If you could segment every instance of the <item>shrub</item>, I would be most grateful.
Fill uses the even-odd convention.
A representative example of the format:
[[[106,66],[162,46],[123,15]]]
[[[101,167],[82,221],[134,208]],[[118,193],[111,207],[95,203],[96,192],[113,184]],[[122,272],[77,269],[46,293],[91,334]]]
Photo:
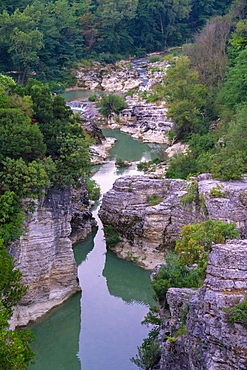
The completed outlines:
[[[228,307],[223,309],[224,311],[229,313],[229,321],[232,323],[239,322],[246,330],[247,328],[247,295],[244,300],[236,305],[232,307]]]
[[[120,111],[127,107],[127,105],[125,102],[124,98],[120,96],[112,94],[108,94],[110,95],[102,95],[101,99],[96,103],[97,107],[99,107],[99,111],[102,115],[107,117],[113,112],[117,114],[119,114]]]
[[[226,196],[226,192],[220,191],[225,187],[223,186],[217,185],[216,187],[212,187],[212,189],[211,189],[209,194],[211,195],[209,196],[220,198],[225,198]]]
[[[167,290],[172,287],[183,288],[190,288],[192,287],[197,288],[201,285],[202,279],[202,272],[198,269],[190,269],[185,265],[183,265],[182,261],[180,256],[173,253],[166,254],[166,263],[160,270],[158,275],[156,279],[152,281],[152,285],[159,300],[165,300]]]
[[[198,194],[198,185],[197,181],[192,181],[191,185],[188,187],[187,192],[187,193],[182,196],[180,200],[180,202],[184,205],[189,204],[193,202],[198,202],[199,199]]]
[[[87,179],[86,184],[86,188],[88,192],[88,195],[91,200],[98,200],[100,196],[100,188],[96,181],[91,179]]]
[[[151,196],[147,196],[147,201],[152,203],[150,204],[153,206],[157,205],[161,203],[163,199],[156,194],[152,194]]]
[[[106,225],[108,226],[104,226],[104,231],[106,244],[110,249],[115,247],[121,240],[117,232],[112,225]]]
[[[156,327],[149,332],[148,336],[149,337],[144,339],[142,345],[138,347],[138,353],[135,358],[133,357],[129,360],[138,366],[140,368],[146,370],[153,369],[154,366],[159,363],[159,362],[161,355],[161,348],[160,350],[158,339],[159,329],[160,328]]]
[[[126,161],[120,157],[117,157],[115,163],[117,167],[127,167],[129,166],[129,162],[127,161]]]
[[[235,224],[232,222],[228,224],[218,220],[216,222],[210,219],[204,222],[184,226],[180,235],[180,239],[176,240],[175,252],[180,253],[180,257],[182,264],[187,265],[187,264],[192,265],[196,263],[203,270],[205,270],[207,263],[208,254],[213,244],[224,243],[226,239],[230,239],[237,238],[240,230],[235,229]]]
[[[149,58],[148,63],[152,63],[159,62],[163,60],[163,57],[159,55],[151,55]]]
[[[96,101],[98,97],[97,94],[94,94],[88,97],[88,101],[93,102],[95,102]]]

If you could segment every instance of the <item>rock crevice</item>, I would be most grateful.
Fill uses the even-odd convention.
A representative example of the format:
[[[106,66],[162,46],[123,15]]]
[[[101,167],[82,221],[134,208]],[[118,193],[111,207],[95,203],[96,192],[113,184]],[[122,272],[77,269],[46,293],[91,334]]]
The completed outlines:
[[[247,240],[233,240],[224,244],[214,245],[210,254],[205,283],[203,287],[197,290],[172,288],[167,291],[167,298],[170,319],[164,320],[164,312],[162,313],[163,319],[160,335],[162,351],[162,357],[160,363],[160,370],[180,369],[191,370],[235,370],[246,369],[247,363],[247,329],[241,324],[241,320],[231,323],[229,319],[229,313],[225,308],[232,307],[245,299],[247,288],[246,280],[247,272]],[[173,342],[167,341],[167,336],[176,337],[176,333],[181,324],[182,308],[187,304],[186,332]]]

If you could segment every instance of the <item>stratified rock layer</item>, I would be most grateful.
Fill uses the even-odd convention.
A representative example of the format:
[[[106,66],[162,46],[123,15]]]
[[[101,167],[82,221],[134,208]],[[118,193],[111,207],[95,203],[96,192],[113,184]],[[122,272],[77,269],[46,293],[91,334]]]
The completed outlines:
[[[247,331],[239,321],[231,323],[229,319],[229,313],[224,308],[233,306],[244,300],[247,290],[247,240],[233,240],[224,244],[214,245],[210,254],[206,278],[204,286],[196,291],[191,289],[180,289],[172,288],[168,290],[167,297],[169,308],[169,313],[164,311],[162,328],[160,335],[162,341],[162,357],[160,363],[160,370],[238,370],[247,368]],[[177,336],[177,331],[181,326],[182,322],[181,318],[186,310],[187,311],[185,328],[187,332],[181,336]],[[166,336],[176,338],[176,341],[168,341]]]
[[[65,300],[76,291],[80,290],[78,284],[76,263],[75,263],[70,236],[72,231],[71,222],[74,224],[73,241],[80,240],[86,237],[92,228],[92,218],[91,214],[87,209],[83,210],[78,209],[84,204],[84,208],[88,201],[88,199],[84,187],[76,191],[70,188],[64,189],[50,189],[43,200],[36,201],[37,205],[36,210],[30,214],[26,222],[26,229],[25,233],[18,242],[11,246],[10,253],[12,254],[15,266],[22,272],[24,285],[28,286],[28,291],[21,301],[15,309],[11,325],[16,326],[26,325],[30,320],[34,320]]]
[[[112,225],[123,240],[114,249],[119,256],[125,258],[130,254],[134,257],[139,257],[138,263],[152,269],[156,263],[163,261],[163,251],[174,244],[184,225],[204,221],[209,218],[226,222],[234,221],[245,238],[247,227],[247,177],[240,181],[222,182],[212,179],[208,173],[199,176],[191,181],[176,179],[155,179],[144,176],[127,177],[119,178],[115,183],[112,189],[104,195],[102,204],[99,214],[104,225]],[[191,192],[190,198],[185,201],[184,196]]]

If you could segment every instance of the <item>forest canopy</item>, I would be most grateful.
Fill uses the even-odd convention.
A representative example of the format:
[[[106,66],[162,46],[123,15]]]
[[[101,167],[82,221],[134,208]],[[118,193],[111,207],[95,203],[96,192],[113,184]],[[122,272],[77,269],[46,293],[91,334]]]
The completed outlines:
[[[26,0],[0,0],[0,50],[1,56],[0,71],[16,76],[19,82],[25,82],[28,77],[34,75],[41,81],[58,81],[64,84],[74,83],[70,79],[69,70],[74,64],[84,58],[90,58],[109,63],[132,55],[142,56],[147,52],[161,50],[165,47],[178,45],[193,39],[194,33],[199,31],[208,18],[225,14],[233,0],[213,0],[209,1],[201,0],[115,0],[85,0],[72,2],[68,0],[47,1],[43,0],[30,2]]]

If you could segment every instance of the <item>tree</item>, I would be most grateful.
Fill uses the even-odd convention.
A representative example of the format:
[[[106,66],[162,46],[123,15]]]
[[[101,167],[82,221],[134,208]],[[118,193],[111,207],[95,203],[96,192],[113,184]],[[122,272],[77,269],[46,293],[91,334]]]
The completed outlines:
[[[8,321],[11,316],[13,307],[21,298],[24,295],[27,288],[20,284],[21,274],[19,270],[15,269],[10,256],[7,252],[2,240],[0,240],[0,267],[1,265],[0,274],[0,368],[3,370],[23,370],[27,368],[34,355],[29,345],[34,339],[33,335],[30,331],[24,330],[17,331],[9,330],[9,325]]]
[[[127,105],[124,100],[124,98],[114,94],[110,94],[108,95],[103,95],[99,101],[97,102],[97,106],[100,108],[99,111],[101,114],[107,117],[113,112],[117,114],[122,110],[127,107]]]
[[[229,67],[224,85],[220,91],[218,97],[218,103],[222,105],[222,107],[230,108],[233,112],[236,111],[238,104],[247,102],[247,79],[246,81],[247,67],[246,61],[247,55],[247,48],[243,48],[245,49],[241,50],[235,60],[235,64],[231,67]]]
[[[186,51],[191,61],[191,63],[199,73],[200,82],[208,86],[216,86],[218,82],[224,78],[225,76],[227,61],[226,47],[232,24],[231,18],[228,16],[223,17],[219,17],[211,19],[199,34],[195,38],[194,44],[188,49]]]
[[[11,109],[0,108],[0,155],[4,157],[7,156],[16,159],[21,157],[25,160],[31,160],[39,158],[43,156],[45,152],[45,146],[43,142],[43,136],[40,131],[37,123],[31,124],[31,119],[23,114],[20,109],[15,108]]]
[[[207,131],[206,123],[203,116],[204,108],[206,104],[207,88],[199,83],[199,77],[197,72],[190,68],[190,60],[186,57],[179,57],[175,64],[168,69],[162,85],[158,85],[153,89],[167,102],[168,110],[167,116],[171,118],[175,123],[175,129],[174,129],[177,140],[188,140],[188,139],[192,133]]]
[[[149,337],[144,339],[142,345],[137,347],[138,349],[138,353],[135,358],[133,357],[129,360],[132,362],[137,365],[140,369],[149,370],[153,369],[154,366],[158,364],[161,356],[161,349],[159,345],[158,336],[159,332],[158,327],[154,327],[149,333],[148,336]]]
[[[16,73],[18,76],[18,82],[25,83],[26,79],[28,73],[33,71],[39,62],[38,52],[43,46],[42,37],[42,33],[35,27],[37,20],[31,13],[35,9],[31,6],[27,6],[23,12],[20,12],[18,8],[11,16],[5,10],[0,16],[1,27],[0,32],[0,44],[6,48],[12,62],[12,68],[16,70],[11,73]]]

